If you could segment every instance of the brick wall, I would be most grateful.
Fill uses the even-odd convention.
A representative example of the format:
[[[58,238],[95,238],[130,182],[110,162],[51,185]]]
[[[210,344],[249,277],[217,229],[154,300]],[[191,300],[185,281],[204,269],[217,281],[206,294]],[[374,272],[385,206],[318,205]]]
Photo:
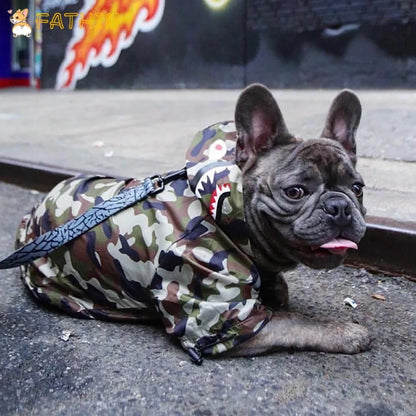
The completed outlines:
[[[292,31],[299,32],[322,29],[333,26],[353,23],[375,25],[390,23],[403,23],[416,22],[416,2],[412,0],[340,0],[336,1],[330,0],[247,0],[247,15],[248,27],[253,30],[278,29],[282,31]]]

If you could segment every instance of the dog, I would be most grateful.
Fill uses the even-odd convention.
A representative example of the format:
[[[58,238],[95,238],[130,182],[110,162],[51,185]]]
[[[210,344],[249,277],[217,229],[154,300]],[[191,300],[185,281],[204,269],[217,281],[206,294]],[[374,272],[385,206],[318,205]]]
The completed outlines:
[[[361,106],[356,94],[344,89],[332,102],[321,137],[304,141],[289,133],[278,105],[270,91],[262,84],[253,84],[243,91],[237,101],[234,122],[217,123],[197,133],[186,155],[186,176],[174,180],[162,191],[122,211],[49,255],[22,267],[22,278],[36,299],[79,317],[145,322],[162,321],[168,334],[174,336],[197,363],[206,354],[225,354],[250,356],[283,349],[311,350],[335,353],[357,353],[370,347],[370,338],[367,329],[355,323],[323,323],[287,311],[288,291],[282,273],[301,263],[313,268],[335,268],[343,262],[348,249],[355,249],[365,232],[363,197],[364,180],[356,170],[356,132],[361,116]],[[141,183],[139,179],[120,179],[97,175],[72,178],[60,183],[21,221],[16,244],[17,248],[86,211],[94,205]]]
[[[26,20],[28,13],[28,9],[24,9],[22,10],[18,9],[10,18],[10,20],[13,25],[12,29],[13,37],[23,36],[30,37],[32,32],[31,26],[26,22]],[[13,13],[10,9],[8,13]]]

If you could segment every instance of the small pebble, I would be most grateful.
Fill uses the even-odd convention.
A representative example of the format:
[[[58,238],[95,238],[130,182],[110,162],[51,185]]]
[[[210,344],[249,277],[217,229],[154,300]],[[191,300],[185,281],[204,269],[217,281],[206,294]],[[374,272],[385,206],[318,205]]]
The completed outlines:
[[[60,338],[62,341],[67,342],[69,339],[72,333],[70,332],[72,331],[67,330],[63,330],[61,335]]]

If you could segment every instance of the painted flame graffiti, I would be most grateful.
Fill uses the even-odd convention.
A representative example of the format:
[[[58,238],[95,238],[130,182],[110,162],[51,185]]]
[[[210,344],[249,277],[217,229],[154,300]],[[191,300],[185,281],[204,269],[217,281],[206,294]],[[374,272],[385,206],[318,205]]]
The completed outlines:
[[[90,68],[99,65],[110,67],[116,63],[122,50],[128,48],[133,42],[139,31],[145,32],[154,30],[158,25],[163,15],[165,0],[85,0],[85,4],[80,12],[74,25],[73,36],[66,49],[65,57],[58,71],[56,82],[56,89],[73,89],[78,81],[86,76]]]

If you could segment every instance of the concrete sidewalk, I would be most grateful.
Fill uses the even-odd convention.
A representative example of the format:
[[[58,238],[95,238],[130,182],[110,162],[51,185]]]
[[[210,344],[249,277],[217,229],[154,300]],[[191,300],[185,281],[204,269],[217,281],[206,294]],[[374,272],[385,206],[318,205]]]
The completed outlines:
[[[143,176],[178,169],[183,166],[186,149],[196,132],[212,123],[233,118],[234,108],[239,91],[231,90],[123,91],[79,91],[68,93],[22,89],[0,90],[0,156],[49,164],[84,171],[115,174],[125,176]],[[369,215],[390,218],[402,221],[416,221],[416,98],[416,90],[389,91],[356,91],[363,105],[363,114],[358,136],[359,169],[366,181],[365,202]],[[337,91],[328,90],[274,91],[290,132],[305,138],[316,137],[321,132],[329,106]]]

